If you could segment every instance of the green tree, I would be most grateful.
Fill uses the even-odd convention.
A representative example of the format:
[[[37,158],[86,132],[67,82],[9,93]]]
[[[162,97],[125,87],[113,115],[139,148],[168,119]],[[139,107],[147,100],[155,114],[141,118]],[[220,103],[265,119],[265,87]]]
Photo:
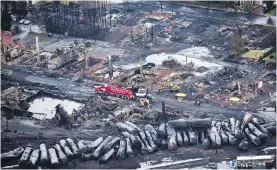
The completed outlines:
[[[11,25],[12,20],[11,15],[9,12],[8,2],[7,4],[7,2],[3,2],[3,7],[1,13],[1,29],[5,31],[10,31],[11,27],[12,23]]]

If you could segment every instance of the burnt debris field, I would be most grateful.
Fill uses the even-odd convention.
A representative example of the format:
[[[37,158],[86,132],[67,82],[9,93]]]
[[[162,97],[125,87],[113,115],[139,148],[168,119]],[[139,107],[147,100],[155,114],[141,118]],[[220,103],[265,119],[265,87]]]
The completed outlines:
[[[24,18],[12,20],[11,31],[1,31],[1,160],[1,168],[32,168],[125,169],[149,169],[214,168],[223,169],[235,167],[251,167],[265,165],[259,168],[276,168],[276,161],[247,165],[237,161],[239,156],[264,155],[276,155],[276,16],[254,15],[241,12],[219,10],[202,7],[192,7],[191,3],[162,1],[123,2],[95,1],[62,2],[57,1],[49,2],[40,1],[28,6],[28,15]]]

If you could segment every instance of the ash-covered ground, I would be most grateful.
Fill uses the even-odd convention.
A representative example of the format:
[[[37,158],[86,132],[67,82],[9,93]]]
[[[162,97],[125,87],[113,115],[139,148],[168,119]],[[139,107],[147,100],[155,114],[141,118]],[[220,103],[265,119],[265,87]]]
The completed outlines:
[[[264,125],[275,121],[276,113],[276,72],[275,61],[259,59],[255,53],[246,58],[245,53],[252,50],[262,51],[264,58],[271,57],[275,51],[276,58],[276,38],[275,17],[254,16],[248,14],[190,7],[164,2],[161,10],[158,3],[146,2],[130,3],[126,4],[111,4],[112,12],[105,15],[108,23],[111,16],[111,23],[103,37],[96,39],[90,37],[80,38],[70,35],[55,34],[48,36],[38,29],[36,24],[42,24],[35,18],[43,14],[43,10],[39,11],[44,4],[37,4],[35,12],[29,17],[33,21],[31,29],[21,25],[22,33],[12,36],[21,40],[24,44],[18,55],[10,61],[6,61],[2,57],[1,64],[3,69],[12,70],[12,75],[1,75],[1,109],[2,113],[1,126],[1,149],[2,153],[21,147],[25,148],[29,144],[36,149],[43,142],[48,148],[52,147],[62,139],[72,138],[76,143],[80,140],[95,140],[100,137],[106,137],[110,135],[122,137],[116,123],[122,121],[130,121],[143,129],[146,124],[151,124],[156,130],[162,122],[166,122],[162,109],[162,102],[165,102],[167,119],[171,120],[180,119],[210,118],[221,122],[232,117],[242,122],[245,114],[250,113]],[[143,155],[138,152],[133,156],[122,160],[117,160],[112,157],[107,164],[99,164],[98,160],[91,159],[84,161],[78,156],[59,168],[109,169],[143,168],[147,165],[157,165],[161,163],[200,158],[202,160],[185,163],[159,167],[175,169],[199,167],[207,167],[209,163],[216,163],[232,160],[241,155],[259,155],[264,154],[261,150],[267,147],[276,147],[276,139],[275,135],[269,135],[260,146],[251,145],[247,151],[240,151],[237,145],[230,145],[215,149],[203,149],[202,144],[185,146],[173,151],[159,149],[157,152]],[[137,100],[128,100],[94,93],[94,88],[102,84],[107,84],[125,88],[132,86],[148,87],[149,92],[155,99],[149,108],[141,105]],[[55,108],[56,104],[62,104],[68,114],[69,123],[62,125],[55,117]],[[188,94],[181,102],[175,98],[176,93],[165,89],[159,90],[166,81],[179,87],[179,92]],[[36,36],[39,36],[39,43],[41,52],[38,61],[34,53]],[[114,79],[109,79],[109,54],[113,58]],[[140,57],[142,64],[152,63],[156,66],[151,68],[143,67],[143,74],[139,74]],[[2,161],[2,167],[17,164],[19,159],[14,159],[9,161]],[[230,101],[232,97],[239,98],[239,101]],[[89,56],[86,63],[85,56]],[[10,131],[4,131],[7,127]],[[194,105],[199,102],[200,106]]]

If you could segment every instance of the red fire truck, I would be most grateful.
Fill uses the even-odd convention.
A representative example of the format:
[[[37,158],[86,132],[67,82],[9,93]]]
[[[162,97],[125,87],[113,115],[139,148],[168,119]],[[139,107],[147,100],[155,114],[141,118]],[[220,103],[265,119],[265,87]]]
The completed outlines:
[[[124,98],[129,99],[133,99],[134,97],[132,90],[120,88],[120,87],[113,86],[107,85],[104,85],[94,88],[95,92],[98,93],[103,93],[103,94],[115,96]]]

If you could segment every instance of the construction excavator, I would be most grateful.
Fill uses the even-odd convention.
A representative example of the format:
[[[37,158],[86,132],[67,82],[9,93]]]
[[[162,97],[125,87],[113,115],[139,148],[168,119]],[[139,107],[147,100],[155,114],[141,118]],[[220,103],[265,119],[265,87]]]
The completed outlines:
[[[158,90],[160,91],[158,92],[167,91],[174,92],[178,92],[180,89],[180,87],[173,84],[174,83],[168,82],[165,82],[161,83],[161,84]]]

